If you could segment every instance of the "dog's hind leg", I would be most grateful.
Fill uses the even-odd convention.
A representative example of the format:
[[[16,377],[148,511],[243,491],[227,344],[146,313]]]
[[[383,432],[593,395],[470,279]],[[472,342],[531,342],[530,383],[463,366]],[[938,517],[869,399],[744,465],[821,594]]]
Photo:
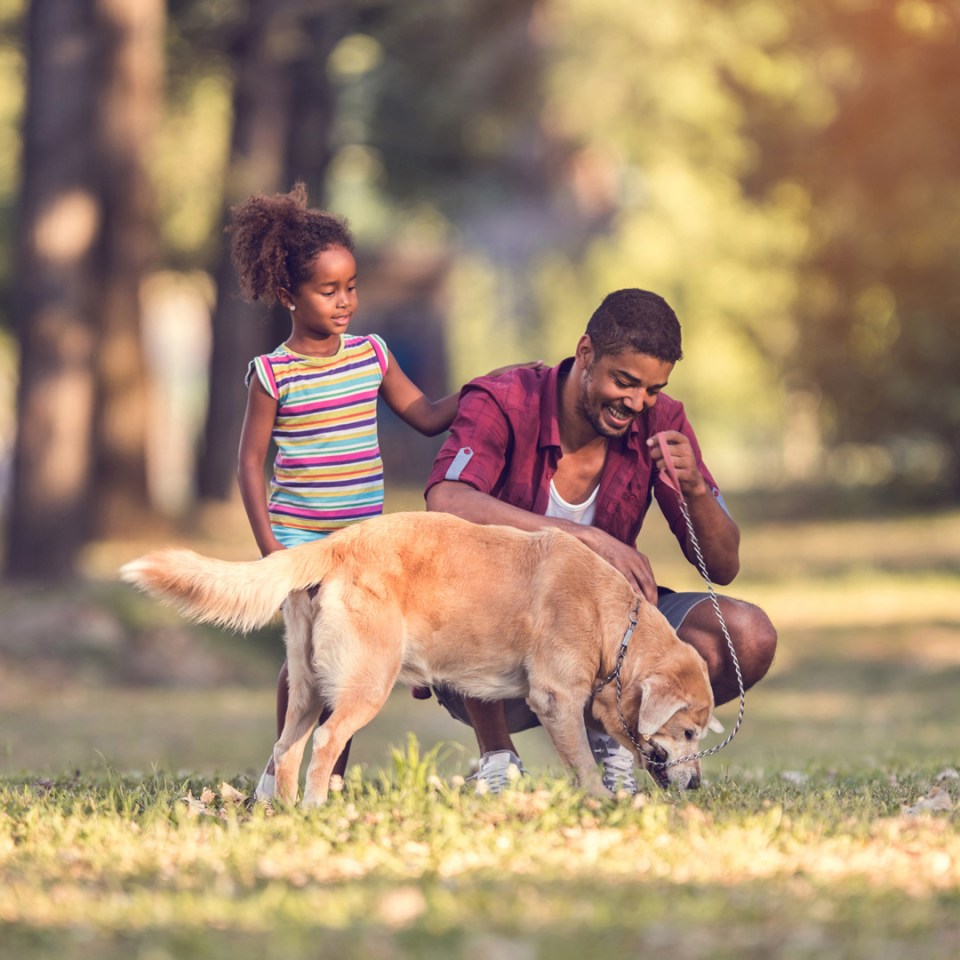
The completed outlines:
[[[333,668],[328,676],[333,682],[328,693],[329,716],[314,733],[312,757],[307,771],[303,807],[315,807],[325,802],[334,765],[350,738],[377,715],[387,700],[400,672],[402,640],[399,611],[390,611],[386,616],[381,609],[379,617],[344,617],[350,624],[349,628],[341,620],[338,637],[326,637],[324,643],[328,649],[335,646],[340,654],[329,663]]]
[[[352,693],[341,696],[326,721],[313,732],[313,753],[308,767],[302,804],[305,809],[320,806],[327,800],[331,776],[337,759],[352,736],[375,717],[383,707],[392,686],[390,683],[381,699],[370,697],[370,691],[365,691],[361,697]]]
[[[276,791],[278,799],[283,803],[291,804],[296,803],[300,768],[307,739],[317,723],[324,705],[318,697],[311,697],[306,701],[296,700],[291,695],[282,733],[274,748],[274,762],[276,774]]]
[[[290,805],[296,802],[300,769],[307,738],[317,723],[324,705],[321,694],[312,681],[311,646],[311,633],[313,625],[313,616],[310,598],[306,592],[296,592],[289,595],[283,606],[287,652],[289,694],[282,732],[274,748],[274,759],[277,798]]]
[[[604,786],[591,750],[583,719],[583,710],[589,691],[585,691],[579,696],[577,691],[561,690],[557,687],[531,687],[528,702],[546,730],[561,760],[574,771],[581,786],[595,796],[609,797],[610,793]]]

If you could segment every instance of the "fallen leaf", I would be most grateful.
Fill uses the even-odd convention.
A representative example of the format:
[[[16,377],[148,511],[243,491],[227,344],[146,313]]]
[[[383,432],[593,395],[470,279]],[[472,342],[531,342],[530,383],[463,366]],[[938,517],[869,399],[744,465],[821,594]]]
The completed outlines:
[[[226,782],[221,782],[219,786],[220,794],[223,801],[227,803],[243,803],[246,799],[246,795],[232,786],[232,785]]]
[[[186,804],[188,812],[195,817],[206,812],[206,804],[202,799],[198,799],[193,796],[189,789],[187,795],[181,799]]]
[[[949,793],[940,787],[934,786],[926,796],[920,799],[912,806],[904,810],[905,815],[915,815],[925,812],[931,812],[952,811],[954,805]]]
[[[960,773],[955,768],[949,767],[941,771],[935,778],[935,782],[941,782],[950,779],[960,779]]]

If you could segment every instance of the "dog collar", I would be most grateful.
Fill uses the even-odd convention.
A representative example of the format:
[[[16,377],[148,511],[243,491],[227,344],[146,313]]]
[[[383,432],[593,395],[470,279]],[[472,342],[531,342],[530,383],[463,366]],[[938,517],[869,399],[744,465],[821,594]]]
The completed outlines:
[[[657,766],[667,766],[665,751],[653,740],[639,731],[635,734],[630,729],[623,714],[622,705],[622,688],[620,675],[629,643],[638,625],[640,602],[639,598],[629,614],[629,621],[620,644],[614,669],[604,678],[600,679],[594,688],[592,695],[594,697],[610,682],[616,682],[618,712],[624,731],[639,752],[644,755],[651,764]]]
[[[640,601],[638,600],[629,613],[629,621],[620,644],[614,669],[604,679],[599,679],[593,690],[594,697],[609,683],[614,680],[618,680],[628,645],[638,625]]]

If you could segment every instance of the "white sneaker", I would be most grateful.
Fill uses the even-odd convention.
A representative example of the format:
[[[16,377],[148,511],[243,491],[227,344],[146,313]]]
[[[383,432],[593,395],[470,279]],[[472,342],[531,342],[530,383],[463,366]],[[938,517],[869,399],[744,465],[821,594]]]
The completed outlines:
[[[631,794],[638,793],[638,784],[634,776],[634,757],[629,751],[610,736],[588,728],[587,732],[592,752],[597,763],[602,764],[602,779],[604,786],[614,794],[619,790],[624,790]]]
[[[268,803],[274,799],[276,792],[276,779],[274,774],[269,774],[266,768],[260,778],[254,793],[255,801],[259,803]]]
[[[476,793],[481,794],[496,794],[515,783],[526,773],[519,757],[510,750],[502,750],[486,753],[481,757],[477,773],[467,779],[476,783]]]

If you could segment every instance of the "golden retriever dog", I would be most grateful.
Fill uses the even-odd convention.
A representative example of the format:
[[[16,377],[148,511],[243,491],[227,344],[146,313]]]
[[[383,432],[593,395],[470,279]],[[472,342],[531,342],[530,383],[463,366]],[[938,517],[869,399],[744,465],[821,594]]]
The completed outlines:
[[[700,777],[699,760],[689,757],[711,723],[714,703],[704,659],[678,636],[655,607],[639,599],[620,573],[572,536],[556,530],[529,533],[503,526],[481,526],[441,513],[397,513],[367,520],[322,539],[248,562],[225,562],[177,548],[151,553],[124,566],[122,577],[191,617],[246,631],[266,624],[282,605],[285,622],[290,695],[283,731],[274,748],[278,798],[285,803],[296,802],[301,761],[308,736],[314,734],[302,805],[315,807],[326,800],[332,767],[350,737],[377,716],[397,681],[413,686],[448,685],[471,697],[490,700],[524,696],[547,731],[559,756],[589,792],[607,796],[585,732],[585,715],[630,750],[662,786],[697,787]],[[622,703],[618,707],[616,682],[600,683],[614,671],[632,615],[638,620],[620,669]],[[653,758],[683,762],[666,768],[648,763]],[[332,711],[322,727],[316,724],[325,706]]]

